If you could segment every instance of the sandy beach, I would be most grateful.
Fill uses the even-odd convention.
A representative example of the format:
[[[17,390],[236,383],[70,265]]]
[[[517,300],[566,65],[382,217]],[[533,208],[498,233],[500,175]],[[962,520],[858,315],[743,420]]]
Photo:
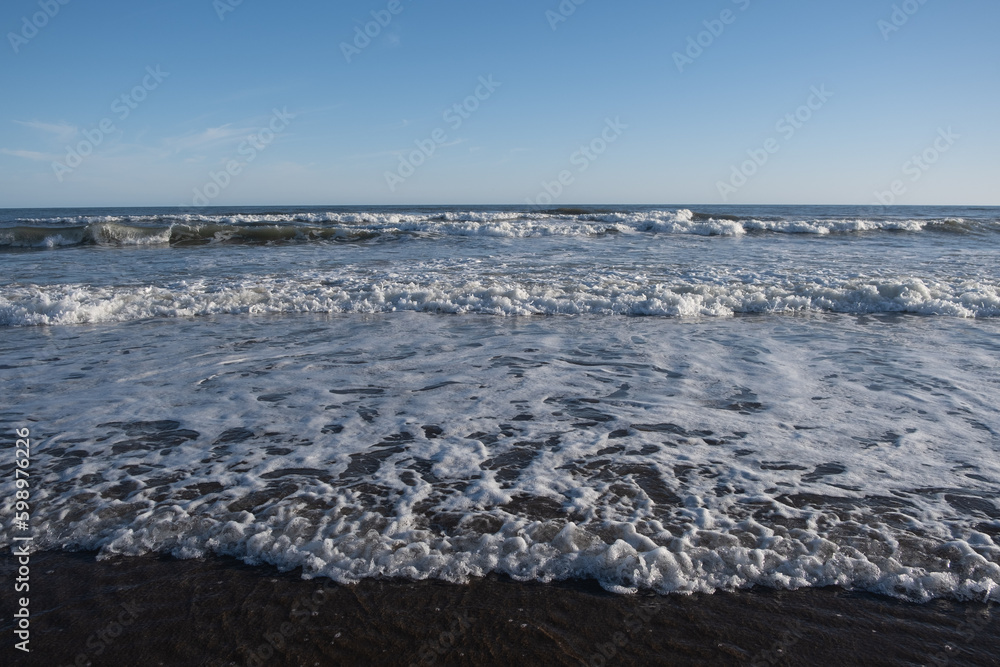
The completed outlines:
[[[34,557],[40,606],[34,620],[33,653],[22,665],[203,665],[207,667],[278,665],[614,665],[991,665],[1000,653],[1000,620],[995,606],[941,600],[922,605],[834,588],[779,592],[768,589],[694,596],[612,595],[592,583],[578,581],[547,585],[489,576],[466,585],[373,579],[354,586],[339,586],[327,580],[302,581],[299,573],[251,566],[229,559],[179,561],[156,556],[95,562],[93,553],[41,553]],[[5,577],[13,571],[12,559],[5,557],[2,566]]]

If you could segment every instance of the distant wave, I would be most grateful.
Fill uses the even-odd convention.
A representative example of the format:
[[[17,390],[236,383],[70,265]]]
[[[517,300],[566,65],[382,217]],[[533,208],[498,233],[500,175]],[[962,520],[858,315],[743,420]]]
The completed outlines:
[[[19,220],[17,226],[0,227],[0,248],[52,248],[83,245],[119,246],[220,244],[237,243],[340,242],[363,241],[385,236],[483,236],[519,238],[554,236],[598,236],[610,234],[671,234],[733,237],[757,233],[824,235],[882,231],[919,232],[926,230],[961,233],[996,230],[995,226],[953,218],[919,220],[888,218],[827,219],[821,218],[760,218],[693,212],[687,209],[634,212],[575,208],[538,212],[520,211],[440,212],[431,214],[356,212],[209,215],[191,214],[164,216],[83,216]]]

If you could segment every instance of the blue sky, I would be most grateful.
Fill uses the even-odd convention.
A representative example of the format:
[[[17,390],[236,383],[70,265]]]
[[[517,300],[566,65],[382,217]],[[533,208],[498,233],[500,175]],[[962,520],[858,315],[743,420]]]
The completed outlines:
[[[7,0],[0,11],[0,87],[0,207],[190,205],[198,200],[216,205],[471,203],[520,203],[550,196],[558,203],[874,203],[876,192],[892,192],[897,204],[999,204],[1000,102],[1000,5],[993,0],[843,0],[839,2],[738,0],[691,2],[585,0],[506,0],[396,0],[271,2],[260,0],[178,0],[168,3],[61,0]]]

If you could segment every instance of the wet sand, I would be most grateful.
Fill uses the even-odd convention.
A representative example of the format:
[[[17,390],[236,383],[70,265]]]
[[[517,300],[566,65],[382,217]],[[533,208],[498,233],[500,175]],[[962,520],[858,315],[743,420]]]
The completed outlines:
[[[461,586],[432,581],[367,581],[355,586],[340,586],[328,580],[302,580],[298,571],[282,573],[269,566],[250,566],[229,558],[184,561],[154,556],[96,562],[94,553],[45,553],[31,556],[31,655],[21,654],[5,641],[4,664],[33,665],[520,665],[1000,665],[1000,624],[995,606],[940,600],[919,604],[833,588],[784,592],[765,589],[710,595],[610,595],[591,582],[522,583],[494,576]],[[13,596],[4,593],[3,635],[12,636]],[[0,562],[5,581],[11,584],[16,563],[8,554]]]

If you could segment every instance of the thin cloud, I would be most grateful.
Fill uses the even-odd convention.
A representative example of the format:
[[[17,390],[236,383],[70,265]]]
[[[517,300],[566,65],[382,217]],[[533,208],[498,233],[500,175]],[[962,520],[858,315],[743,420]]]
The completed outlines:
[[[4,148],[5,149],[0,149],[0,153],[13,156],[36,161],[52,161],[60,159],[60,157],[50,154],[43,153],[35,151],[19,150],[12,150]]]
[[[234,127],[231,123],[218,127],[208,128],[203,131],[164,139],[163,143],[175,152],[202,150],[226,142],[234,137],[251,135],[256,131],[252,128]]]
[[[386,157],[398,157],[406,155],[414,151],[419,149],[414,146],[410,146],[402,149],[388,150],[363,154],[356,154],[348,157],[345,159],[353,160],[372,159]],[[438,149],[457,145],[467,143],[468,139],[462,138],[436,145]]]
[[[60,141],[64,142],[69,141],[77,135],[78,131],[77,127],[64,122],[58,123],[46,123],[38,121],[26,121],[14,120],[15,123],[36,130],[52,134]]]
[[[373,159],[385,157],[396,157],[403,153],[402,151],[394,150],[385,150],[387,151],[382,151],[370,153],[358,154],[346,156],[346,159],[351,160]]]

